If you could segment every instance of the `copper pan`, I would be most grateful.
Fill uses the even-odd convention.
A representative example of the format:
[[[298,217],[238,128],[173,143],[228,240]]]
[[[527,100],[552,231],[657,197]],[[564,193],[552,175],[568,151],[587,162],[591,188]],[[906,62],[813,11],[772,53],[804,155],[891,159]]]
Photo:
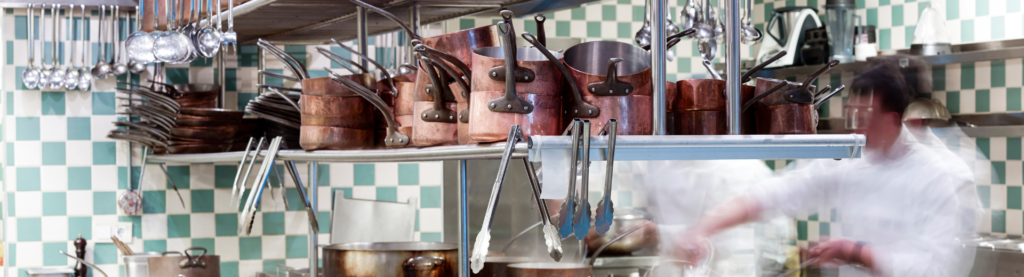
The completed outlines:
[[[676,82],[678,98],[674,103],[673,111],[711,111],[726,110],[726,99],[725,94],[726,84],[726,80],[706,79],[690,79]],[[743,85],[741,91],[741,103],[745,103],[753,97],[756,88],[752,86]]]
[[[394,107],[393,111],[396,116],[404,116],[413,114],[413,103],[414,101],[413,96],[415,89],[415,73],[396,76],[397,96],[394,97]]]
[[[513,277],[532,277],[536,276],[555,277],[590,277],[594,276],[592,266],[580,263],[566,263],[545,262],[541,263],[528,263],[512,264],[508,266],[508,276]]]
[[[420,43],[413,49],[421,56],[427,57],[434,62],[437,69],[440,74],[442,83],[449,83],[453,94],[444,96],[444,101],[453,102],[467,102],[472,88],[471,82],[472,70],[466,63],[453,56]],[[429,90],[434,86],[430,76],[424,73],[418,75],[414,97],[418,101],[431,101],[434,94]],[[421,78],[425,78],[426,80],[420,82]]]
[[[182,138],[207,141],[220,141],[229,140],[234,138],[238,128],[236,126],[226,125],[228,126],[206,127],[175,127],[170,130],[171,139],[178,139]]]
[[[458,144],[457,103],[443,101],[444,97],[435,97],[430,101],[418,101],[414,102],[414,117],[412,139],[413,145],[421,147],[425,146],[452,145]],[[435,95],[444,95],[450,93],[448,86],[444,84],[439,73],[434,67],[438,64],[426,56],[420,56],[420,71],[425,72],[431,77],[433,84],[443,84],[437,87],[442,88],[434,91]]]
[[[593,41],[575,45],[564,51],[564,61],[577,81],[580,88],[584,88],[583,95],[617,96],[632,95],[651,95],[651,58],[650,53],[637,46],[631,44],[613,41]]]
[[[786,83],[786,86],[781,89],[783,91],[797,89],[803,84],[784,80],[757,77],[756,79],[754,97],[767,93],[772,88],[782,83]],[[774,93],[768,96],[767,96],[753,104],[753,109],[762,109],[768,106],[785,104],[789,104],[790,102],[786,100],[782,93]],[[816,88],[813,84],[808,87],[812,90]]]
[[[228,150],[233,147],[233,143],[226,144],[181,144],[169,145],[166,147],[167,153],[174,154],[188,154],[209,153],[224,152]]]
[[[610,118],[618,120],[619,134],[624,135],[648,135],[652,133],[651,108],[652,103],[650,96],[642,95],[631,95],[629,96],[610,97],[600,96],[583,96],[584,101],[600,108],[601,112],[599,116],[589,120],[595,125],[591,128],[591,135],[598,136]]]
[[[758,132],[765,134],[816,134],[818,119],[817,109],[829,99],[846,88],[841,86],[814,104],[787,104],[770,106],[764,109],[758,110]]]
[[[713,110],[715,111],[677,111],[673,112],[675,124],[673,134],[682,135],[723,135],[728,134],[726,115],[725,111]]]
[[[506,91],[506,67],[512,64],[507,61],[510,54],[504,51],[509,48],[516,50],[511,55],[515,62],[514,69],[515,91],[545,95],[558,95],[563,78],[558,70],[552,63],[561,61],[562,57],[561,53],[552,53],[557,59],[549,60],[538,48],[516,47],[514,29],[510,28],[504,36],[504,41],[512,40],[510,44],[506,41],[505,46],[479,48],[473,51],[472,76],[472,91]],[[504,128],[506,133],[508,128]]]
[[[355,93],[335,82],[330,79],[333,77],[320,77],[316,78],[308,78],[302,80],[302,95],[327,96],[359,97]],[[366,87],[371,87],[375,84],[376,80],[372,73],[365,73],[363,74],[355,74],[340,76],[340,78],[346,78],[357,82]]]
[[[183,108],[178,111],[182,115],[202,116],[213,117],[236,118],[242,118],[244,115],[244,111],[228,110],[216,108],[212,109],[194,108]]]
[[[348,150],[371,149],[374,145],[374,129],[360,129],[339,127],[317,126],[301,126],[300,131],[299,143],[302,149],[309,151],[316,150]]]
[[[383,100],[375,93],[363,87],[359,87],[357,83],[347,79],[341,78],[336,79],[336,81],[349,88],[354,92],[358,94],[374,105],[384,117],[387,123],[386,131],[383,137],[380,136],[379,132],[375,132],[376,142],[383,141],[385,146],[389,148],[407,147],[410,143],[409,133],[401,133],[397,122],[390,109]]]

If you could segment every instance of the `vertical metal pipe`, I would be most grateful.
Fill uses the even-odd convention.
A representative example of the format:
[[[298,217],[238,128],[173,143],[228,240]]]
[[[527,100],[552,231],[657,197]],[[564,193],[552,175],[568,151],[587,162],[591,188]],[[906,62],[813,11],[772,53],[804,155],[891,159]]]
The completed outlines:
[[[652,0],[652,7],[649,14],[652,24],[651,30],[652,76],[653,87],[652,96],[652,113],[653,135],[665,135],[666,93],[666,38],[665,17],[667,6],[666,0]]]
[[[318,175],[318,162],[310,162],[308,165],[309,178],[308,179],[309,189],[307,189],[310,205],[313,211],[318,211],[317,207]],[[310,276],[318,276],[317,271],[319,266],[318,257],[319,252],[318,243],[317,230],[314,230],[311,225],[309,232],[309,260]]]
[[[356,7],[357,35],[357,49],[361,54],[366,55],[368,51],[367,36],[367,30],[366,21],[367,17],[366,9],[361,6]],[[365,68],[369,68],[368,62],[365,60],[360,58],[360,64]]]
[[[154,69],[152,74],[152,80],[159,83],[165,83],[164,76],[165,78],[165,74],[162,62],[157,62],[155,63],[154,64]],[[153,86],[154,90],[159,91],[164,91],[164,86]]]
[[[740,0],[725,0],[726,4],[725,11],[725,36],[726,40],[724,45],[726,62],[726,68],[725,75],[731,78],[727,78],[726,97],[727,124],[731,135],[739,135],[741,132],[741,96],[740,92],[741,88],[741,79],[736,77],[740,76],[740,15]]]
[[[406,41],[406,46],[410,49],[407,54],[408,61],[413,61],[410,63],[414,65],[418,64],[414,55],[414,51],[411,51],[411,46],[408,42],[412,40],[415,36],[423,32],[421,30],[420,3],[413,3],[410,7],[410,13],[409,24],[414,34],[408,34]]]
[[[258,71],[266,70],[265,58],[266,51],[261,47],[259,47],[258,54]],[[265,81],[266,76],[258,73],[258,84],[266,84],[266,79]],[[258,95],[261,95],[265,92],[265,88],[257,85],[258,89]],[[241,111],[241,106],[240,109]]]
[[[470,272],[469,265],[469,246],[470,248],[469,239],[467,201],[467,165],[466,160],[459,160],[459,167],[460,180],[459,189],[459,215],[458,220],[459,228],[459,246],[458,250],[459,258],[459,277],[468,277]]]
[[[226,79],[224,58],[225,58],[225,49],[221,49],[217,55],[218,66],[217,64],[218,72],[218,83],[220,86],[220,94],[218,98],[218,107],[225,108],[226,98],[227,93],[226,90]],[[224,46],[221,47],[224,48]]]

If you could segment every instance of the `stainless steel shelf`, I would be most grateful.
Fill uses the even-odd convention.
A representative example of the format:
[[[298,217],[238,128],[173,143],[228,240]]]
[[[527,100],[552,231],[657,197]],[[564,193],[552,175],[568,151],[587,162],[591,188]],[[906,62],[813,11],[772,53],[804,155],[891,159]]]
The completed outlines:
[[[855,158],[860,156],[860,149],[865,143],[864,135],[837,134],[833,135],[732,135],[710,136],[618,136],[616,146],[616,159],[624,161],[633,160],[704,160],[727,159],[832,159]],[[285,160],[315,162],[398,162],[487,159],[500,159],[504,148],[504,143],[378,150],[350,150],[346,151],[328,150],[317,151],[283,150],[278,153],[278,159]],[[570,138],[566,136],[533,136],[528,143],[518,143],[512,155],[517,158],[527,157],[533,161],[539,161],[542,154],[554,155],[570,147]],[[242,152],[228,152],[224,153],[151,155],[147,161],[158,163],[217,163],[236,162],[241,159]],[[598,161],[603,159],[600,153],[607,145],[606,137],[596,136],[591,139],[591,160]]]

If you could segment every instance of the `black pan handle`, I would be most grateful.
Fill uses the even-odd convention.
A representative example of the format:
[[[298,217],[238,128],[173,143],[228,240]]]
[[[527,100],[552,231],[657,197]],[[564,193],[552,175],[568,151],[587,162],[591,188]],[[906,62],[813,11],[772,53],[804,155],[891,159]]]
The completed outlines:
[[[790,83],[787,81],[782,81],[774,87],[773,87],[766,92],[756,96],[747,102],[742,108],[741,113],[749,109],[753,104],[762,99],[780,90],[784,87]]]
[[[606,79],[605,81],[588,84],[588,92],[597,96],[626,96],[634,91],[634,87],[630,83],[620,82],[618,79],[617,65],[624,60],[620,58],[610,58],[608,65]]]
[[[544,22],[546,21],[546,17],[543,13],[539,13],[534,16],[537,26],[538,38],[538,42],[542,45],[546,47],[547,46],[546,41],[546,34],[544,26]]]
[[[421,115],[422,120],[429,122],[448,123],[456,123],[455,112],[450,110],[445,107],[443,96],[447,90],[447,83],[442,81],[438,73],[435,69],[436,64],[428,57],[422,55],[421,60],[422,63],[421,68],[425,68],[436,91],[433,95],[433,107],[424,111]]]
[[[554,64],[571,88],[570,94],[573,99],[573,103],[565,113],[572,112],[571,117],[590,118],[594,118],[600,115],[600,108],[585,102],[582,98],[580,89],[575,78],[568,69],[563,62],[537,41],[536,37],[528,32],[523,32],[522,36],[526,41],[530,43],[535,47]]]
[[[745,83],[749,82],[752,78],[753,74],[788,54],[788,51],[782,50],[775,55],[769,59],[757,65],[749,70],[743,74],[741,83]]]
[[[799,88],[799,91],[803,92],[808,90],[806,89],[811,85],[809,84],[818,78],[818,77],[827,72],[840,63],[838,60],[833,60],[827,64],[823,67],[817,71],[808,76],[807,78]]]
[[[839,85],[841,86],[837,88],[833,91],[816,102],[814,105],[815,110],[835,95],[839,93],[845,89],[845,85]]]
[[[696,29],[691,28],[666,37],[666,50],[670,49],[680,42],[683,37],[688,36],[695,33]],[[650,44],[642,46],[642,49],[650,51],[651,45]]]
[[[526,100],[518,97],[516,90],[516,80],[514,72],[516,68],[516,50],[514,32],[512,24],[503,22],[499,24],[499,29],[503,36],[503,48],[505,60],[505,89],[504,96],[499,98],[490,100],[487,105],[488,109],[493,112],[504,113],[509,113],[530,114],[534,109],[533,104]],[[505,26],[504,30],[500,27]]]
[[[471,69],[463,62],[457,58],[451,55],[425,45],[423,43],[415,45],[414,51],[416,51],[431,58],[435,64],[437,64],[450,75],[454,77],[457,76],[456,80],[463,89],[462,94],[464,98],[468,99],[471,92]],[[457,72],[446,63],[454,65],[460,72]]]
[[[380,97],[356,82],[346,78],[334,74],[334,78],[331,79],[351,90],[374,105],[379,110],[383,113],[387,123],[387,134],[385,138],[385,145],[389,147],[404,146],[408,145],[410,140],[408,136],[397,132],[397,128],[399,124],[395,119],[390,109],[384,101]]]
[[[815,99],[816,98],[820,97],[832,89],[830,85],[827,85],[822,88],[816,93],[814,95]]]

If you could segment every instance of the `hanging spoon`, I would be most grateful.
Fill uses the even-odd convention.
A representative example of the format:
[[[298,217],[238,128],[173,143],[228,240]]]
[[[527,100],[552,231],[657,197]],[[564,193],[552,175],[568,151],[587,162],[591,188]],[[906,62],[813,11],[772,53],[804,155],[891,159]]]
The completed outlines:
[[[650,0],[645,0],[644,21],[644,25],[637,32],[635,36],[635,41],[637,45],[641,46],[650,45],[651,35]]]
[[[112,45],[113,49],[113,57],[111,57],[112,63],[111,65],[112,69],[112,73],[116,76],[122,75],[128,72],[128,68],[121,60],[121,55],[123,51],[120,51],[121,39],[121,31],[122,27],[120,19],[119,6],[115,6],[115,10],[113,18],[114,22],[113,27],[114,32],[116,35]]]
[[[45,23],[45,12],[43,8],[41,8],[40,13],[40,33],[39,35],[41,43],[41,51],[42,55],[40,63],[41,67],[39,77],[38,88],[43,89],[47,88],[50,82],[51,70],[46,66],[45,51],[46,42]]]
[[[96,64],[92,69],[92,75],[96,78],[102,79],[106,79],[108,74],[112,69],[110,65],[105,61],[106,57],[106,51],[104,43],[104,31],[103,25],[105,22],[105,10],[106,6],[101,5],[100,20],[99,19],[100,25],[98,29],[99,33],[99,52],[100,56]]]
[[[78,72],[75,68],[75,42],[73,37],[73,27],[75,18],[74,15],[74,9],[73,5],[69,5],[69,19],[68,23],[69,29],[68,36],[72,36],[70,39],[70,52],[68,62],[68,66],[64,74],[65,78],[64,82],[64,86],[66,90],[74,90],[78,85],[78,81],[79,77]]]
[[[34,59],[34,30],[35,32],[34,23],[34,14],[33,3],[28,5],[27,23],[26,27],[28,36],[28,67],[22,74],[23,85],[29,89],[35,89],[39,83],[40,74],[39,70],[35,68]]]
[[[214,27],[211,20],[213,19],[212,8],[213,0],[207,0],[207,11],[208,25],[204,28],[200,30],[197,42],[197,51],[203,56],[208,58],[214,56],[219,52],[220,46],[223,40],[222,33],[218,29]]]
[[[92,79],[92,75],[89,70],[87,55],[86,47],[91,42],[85,38],[86,33],[85,24],[87,20],[85,11],[85,7],[84,3],[81,7],[82,11],[82,22],[80,25],[80,35],[82,39],[82,46],[81,57],[82,67],[79,68],[79,72],[78,89],[84,91],[89,90],[91,86]]]
[[[60,4],[54,4],[54,7],[52,11],[53,33],[52,35],[53,41],[51,49],[52,49],[52,58],[51,60],[53,65],[51,69],[49,89],[63,89],[65,78],[65,71],[60,67],[61,59],[59,54],[60,46]]]
[[[136,18],[136,29],[139,30],[129,36],[125,43],[125,51],[128,55],[128,68],[131,73],[139,74],[146,71],[146,63],[153,62],[133,58],[132,51],[136,51],[135,53],[144,56],[145,59],[155,59],[152,54],[151,48],[153,44],[152,39],[148,33],[142,31],[141,24],[142,17],[140,13],[144,12],[144,11],[141,5],[137,7]],[[139,49],[131,50],[131,42],[137,45],[132,45],[141,48],[144,44],[150,48],[148,49]],[[130,13],[128,16],[128,22],[130,23],[131,15]]]

